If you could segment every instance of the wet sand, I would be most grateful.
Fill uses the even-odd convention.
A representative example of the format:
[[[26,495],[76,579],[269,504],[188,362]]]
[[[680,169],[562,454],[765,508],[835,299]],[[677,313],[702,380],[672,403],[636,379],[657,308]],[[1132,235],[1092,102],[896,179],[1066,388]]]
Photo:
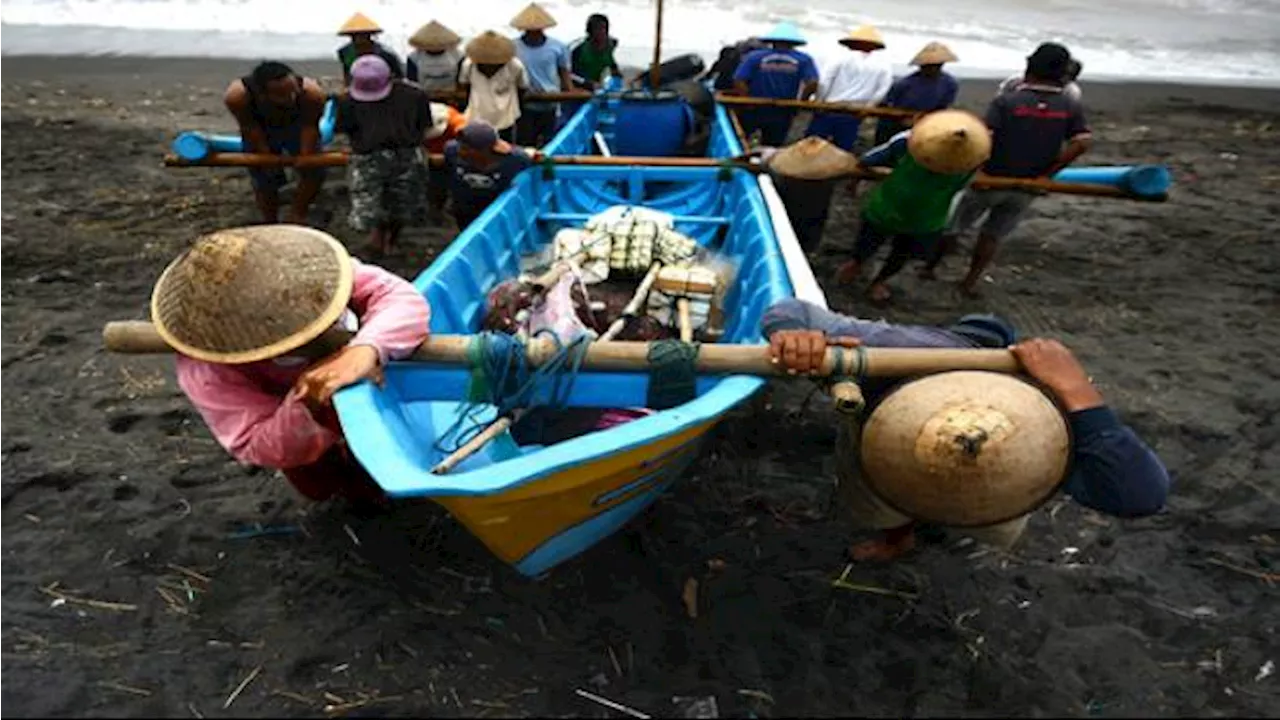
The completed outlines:
[[[179,129],[232,130],[219,102],[225,83],[249,68],[240,62],[21,58],[3,76],[3,382],[3,704],[13,716],[316,716],[330,714],[621,717],[574,694],[580,688],[657,717],[687,713],[688,699],[713,697],[722,716],[1274,716],[1280,713],[1277,640],[1280,524],[1280,332],[1280,203],[1280,93],[1270,90],[1086,83],[1083,88],[1098,142],[1087,163],[1167,162],[1177,179],[1166,205],[1066,197],[1045,197],[1003,249],[978,301],[959,301],[950,290],[965,260],[950,260],[936,284],[901,275],[893,321],[946,322],[963,312],[989,310],[1010,314],[1027,333],[1057,336],[1076,348],[1110,401],[1159,452],[1176,478],[1167,513],[1137,521],[1102,517],[1060,499],[1036,514],[1023,544],[1006,556],[946,539],[891,567],[852,567],[845,578],[855,589],[833,588],[851,532],[832,504],[834,416],[805,386],[781,384],[722,423],[692,474],[631,527],[536,583],[517,576],[444,515],[419,507],[378,518],[354,517],[338,505],[308,505],[269,472],[242,469],[216,444],[174,384],[171,359],[112,357],[99,350],[103,322],[145,317],[150,288],[165,263],[199,233],[253,219],[246,175],[233,169],[165,170],[158,160]],[[453,235],[449,227],[413,231],[387,266],[412,278]],[[360,253],[363,240],[345,224],[345,183],[334,173],[313,218]],[[834,247],[853,238],[857,210],[842,196],[826,233]],[[828,290],[833,307],[874,316],[855,292]],[[698,614],[691,619],[680,595],[690,577],[699,581]],[[841,257],[823,251],[814,268],[826,284]],[[990,87],[966,86],[964,103],[979,108]]]

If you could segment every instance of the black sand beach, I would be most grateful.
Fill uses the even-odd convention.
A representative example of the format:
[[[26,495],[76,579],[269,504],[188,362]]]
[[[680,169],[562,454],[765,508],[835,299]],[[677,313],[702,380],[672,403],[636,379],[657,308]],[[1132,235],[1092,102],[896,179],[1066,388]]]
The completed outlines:
[[[991,310],[1010,314],[1027,333],[1057,336],[1076,349],[1113,405],[1159,452],[1176,478],[1167,513],[1137,522],[1103,518],[1061,499],[1037,513],[1024,543],[1008,556],[942,540],[893,567],[853,566],[839,589],[849,528],[832,504],[834,417],[806,386],[784,384],[724,421],[693,472],[631,528],[536,582],[518,577],[441,513],[416,507],[378,518],[353,517],[339,505],[308,505],[269,472],[243,470],[215,443],[174,383],[171,359],[108,356],[99,349],[103,322],[145,317],[150,288],[166,262],[200,233],[252,220],[248,179],[237,169],[166,170],[159,160],[176,131],[233,129],[219,102],[223,88],[250,63],[154,59],[11,58],[3,80],[3,346],[3,704],[13,716],[237,716],[408,715],[622,717],[575,694],[581,688],[653,716],[685,715],[692,699],[714,698],[720,714],[738,716],[1275,716],[1280,714],[1280,593],[1280,274],[1280,91],[1168,85],[1083,85],[1098,144],[1086,164],[1166,162],[1177,178],[1168,204],[1046,197],[1001,252],[980,301],[959,301],[950,290],[965,260],[944,264],[942,281],[926,285],[904,272],[890,320],[945,323],[964,311]],[[450,240],[452,227],[413,232],[386,266],[411,278]],[[334,173],[314,219],[360,254],[364,241],[345,224],[345,183]],[[851,240],[857,212],[843,196],[826,233],[829,241]],[[834,308],[875,316],[854,291],[827,291]],[[815,271],[826,284],[840,258],[828,251],[815,258]],[[680,596],[690,578],[699,582],[696,619]],[[966,86],[965,105],[981,107],[991,87]],[[289,534],[254,534],[254,526],[293,528]]]

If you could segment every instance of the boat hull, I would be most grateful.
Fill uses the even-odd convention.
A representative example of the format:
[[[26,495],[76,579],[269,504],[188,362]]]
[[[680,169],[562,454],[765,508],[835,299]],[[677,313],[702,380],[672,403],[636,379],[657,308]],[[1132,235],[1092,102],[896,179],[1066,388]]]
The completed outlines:
[[[431,499],[444,507],[494,554],[525,576],[539,576],[617,531],[655,501],[694,462],[703,439],[728,411],[753,395],[765,382],[752,376],[699,377],[696,397],[680,406],[545,447],[517,445],[509,433],[499,437],[445,475],[430,470],[460,439],[451,426],[469,406],[465,403],[471,378],[467,370],[416,363],[391,363],[382,388],[364,382],[339,392],[334,400],[351,450],[390,497]],[[542,249],[559,228],[577,226],[589,215],[616,204],[637,204],[673,213],[678,230],[742,263],[724,302],[735,311],[726,320],[724,342],[760,344],[759,320],[768,305],[794,295],[784,250],[779,247],[770,209],[753,176],[742,169],[557,167],[528,170],[414,282],[433,305],[432,330],[439,333],[476,333],[488,288],[517,271],[520,257]],[[570,407],[622,408],[647,405],[648,374],[584,372],[574,376],[566,404]],[[549,154],[589,153],[598,129],[599,104],[586,105],[545,148]],[[742,152],[727,116],[721,108],[709,141],[709,156],[729,157]],[[492,405],[470,418],[473,428],[497,418]]]

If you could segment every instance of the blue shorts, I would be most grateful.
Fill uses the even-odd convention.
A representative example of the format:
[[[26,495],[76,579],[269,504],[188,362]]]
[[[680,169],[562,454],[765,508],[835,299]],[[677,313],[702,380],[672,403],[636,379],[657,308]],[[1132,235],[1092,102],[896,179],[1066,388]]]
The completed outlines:
[[[852,152],[858,140],[861,118],[853,115],[826,113],[818,113],[813,116],[805,136],[816,136],[825,139],[845,151]]]
[[[290,126],[282,128],[266,128],[268,147],[273,154],[297,155],[301,150],[301,126]],[[257,190],[272,192],[277,191],[287,183],[287,177],[283,168],[248,168],[253,187]],[[309,168],[305,170],[296,171],[300,177],[313,177],[324,178],[326,168]]]

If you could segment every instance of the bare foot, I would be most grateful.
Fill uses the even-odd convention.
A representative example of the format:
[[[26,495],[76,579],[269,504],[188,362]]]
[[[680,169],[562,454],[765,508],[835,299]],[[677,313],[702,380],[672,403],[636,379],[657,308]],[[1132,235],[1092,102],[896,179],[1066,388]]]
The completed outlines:
[[[856,261],[850,261],[841,265],[838,269],[836,275],[837,282],[841,284],[851,284],[856,282],[861,273],[861,265]]]
[[[887,284],[883,283],[874,283],[868,288],[867,295],[868,299],[873,303],[880,305],[889,303],[892,299],[893,293]]]
[[[957,290],[964,298],[971,299],[977,299],[981,297],[981,293],[977,290],[977,280],[971,281],[966,279],[957,285]]]
[[[887,562],[892,561],[912,551],[915,546],[915,537],[913,532],[893,542],[886,538],[865,541],[851,545],[848,551],[849,558],[856,562]]]

